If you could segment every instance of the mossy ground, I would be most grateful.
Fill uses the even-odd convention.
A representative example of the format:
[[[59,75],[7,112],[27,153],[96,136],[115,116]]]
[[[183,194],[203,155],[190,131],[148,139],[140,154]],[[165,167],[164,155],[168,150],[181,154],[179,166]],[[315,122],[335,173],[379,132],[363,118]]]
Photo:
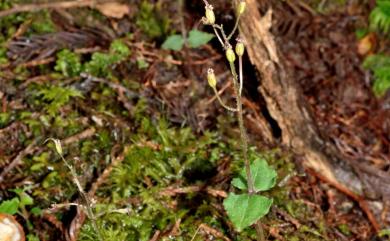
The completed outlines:
[[[168,3],[161,1],[155,6],[143,0],[139,13],[134,16],[135,27],[143,31],[143,35],[124,34],[112,40],[107,48],[84,54],[69,48],[59,50],[54,57],[56,61],[27,68],[22,65],[9,66],[14,60],[7,57],[7,44],[23,23],[32,22],[25,32],[26,37],[57,31],[49,11],[12,15],[0,20],[1,41],[0,54],[0,64],[3,70],[0,74],[0,91],[4,94],[3,109],[0,115],[1,146],[0,165],[4,168],[27,146],[35,142],[34,150],[24,155],[20,164],[7,175],[7,182],[1,183],[0,200],[9,200],[17,195],[12,190],[17,188],[33,199],[33,203],[19,209],[16,215],[28,235],[28,240],[62,240],[68,227],[76,223],[75,217],[80,217],[75,207],[65,205],[79,200],[78,191],[68,170],[54,150],[54,145],[43,143],[48,138],[62,139],[65,158],[75,167],[84,189],[88,192],[105,170],[110,170],[109,174],[102,180],[94,194],[96,220],[105,240],[116,240],[147,241],[158,235],[161,240],[249,240],[256,240],[255,231],[251,227],[240,233],[235,232],[222,206],[223,196],[232,189],[230,182],[243,165],[235,122],[231,116],[218,112],[211,118],[216,124],[208,130],[198,131],[182,121],[182,125],[172,121],[165,111],[166,103],[150,95],[151,89],[142,81],[154,61],[145,61],[133,44],[145,41],[160,41],[175,26],[169,13],[163,11]],[[275,206],[263,222],[272,240],[334,240],[335,227],[328,227],[324,216],[318,215],[321,211],[310,205],[297,194],[297,183],[306,180],[295,167],[292,156],[279,149],[270,150],[252,143],[250,156],[263,156],[278,172],[278,186],[266,194],[274,199]],[[88,218],[81,227],[78,240],[98,240]],[[353,235],[346,223],[335,228],[345,236]],[[103,78],[106,82],[79,77],[81,73]],[[166,69],[174,71],[178,68],[165,63],[160,63]],[[8,8],[11,1],[0,3],[0,9]],[[50,209],[53,204],[65,204],[63,208]],[[103,17],[95,12],[100,22]],[[112,165],[113,161],[120,159],[116,164]]]

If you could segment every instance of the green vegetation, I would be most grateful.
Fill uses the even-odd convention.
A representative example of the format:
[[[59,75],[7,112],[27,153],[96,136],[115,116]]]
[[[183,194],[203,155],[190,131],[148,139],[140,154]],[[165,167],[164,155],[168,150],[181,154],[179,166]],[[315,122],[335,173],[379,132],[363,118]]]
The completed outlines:
[[[70,98],[75,97],[82,97],[82,94],[78,91],[72,88],[68,88],[56,86],[50,86],[47,88],[45,88],[39,91],[38,95],[41,96],[42,101],[48,103],[45,108],[45,109],[49,115],[54,116],[57,114],[60,108],[61,107],[69,102]]]
[[[171,27],[172,19],[168,18],[162,5],[172,1],[159,1],[155,4],[144,0],[133,21],[143,34],[140,39],[122,35],[112,42],[109,48],[89,53],[64,48],[49,57],[56,57],[55,62],[31,67],[11,67],[0,73],[1,77],[8,75],[6,90],[7,110],[0,113],[0,127],[5,129],[16,123],[18,128],[8,142],[17,148],[5,151],[0,157],[1,167],[5,166],[25,147],[35,142],[34,151],[22,157],[17,167],[8,173],[7,177],[13,177],[9,185],[18,185],[19,189],[7,188],[1,191],[0,212],[14,215],[25,229],[29,241],[58,239],[63,232],[53,225],[58,222],[68,228],[75,215],[75,202],[88,216],[81,228],[78,240],[111,240],[149,241],[157,232],[164,236],[163,240],[225,240],[224,237],[241,241],[254,240],[259,236],[251,226],[260,220],[270,230],[277,229],[286,223],[275,210],[280,209],[303,224],[297,228],[292,225],[283,227],[279,234],[287,240],[327,240],[329,229],[324,226],[326,217],[321,217],[312,222],[315,208],[300,200],[292,199],[290,186],[276,185],[282,179],[294,176],[294,163],[280,150],[264,151],[250,145],[242,128],[234,128],[236,123],[230,115],[212,116],[218,129],[198,133],[189,127],[172,124],[160,104],[159,96],[149,96],[149,92],[156,91],[143,82],[143,74],[150,65],[157,69],[170,65],[154,58],[154,54],[161,54],[161,49],[144,49],[153,53],[145,55],[134,46],[140,43],[149,48],[149,39],[158,42],[166,39],[161,48],[180,51],[185,43],[182,35],[172,35],[176,30]],[[0,65],[12,62],[7,57],[5,44],[20,26],[31,19],[33,23],[25,35],[49,33],[57,29],[47,11],[37,13],[17,14],[0,19],[1,36]],[[233,67],[233,62],[242,67],[243,43],[238,41],[235,51],[230,45],[228,56],[237,96],[241,98],[242,82]],[[186,37],[189,48],[197,48],[209,42],[215,35],[192,29]],[[110,170],[91,199],[86,201],[82,192],[88,192],[105,170]],[[56,142],[45,145],[44,140],[49,137],[64,140],[61,147]],[[91,82],[82,73],[104,80]],[[0,9],[10,8],[10,1],[0,3]],[[339,226],[339,230],[348,236],[348,226]],[[215,76],[208,81],[216,87],[218,83]],[[206,226],[218,232],[213,234],[201,228]],[[135,93],[134,97],[127,93],[120,93],[124,89]],[[379,66],[367,64],[367,68],[374,70]],[[244,142],[246,156],[240,151]],[[208,12],[208,21],[212,20],[212,14]],[[239,130],[243,133],[244,139],[240,139]],[[156,74],[165,73],[163,68]],[[66,162],[56,152],[62,154]]]
[[[389,33],[390,29],[390,2],[387,0],[377,0],[376,3],[376,7],[371,11],[370,16],[370,27],[375,31],[381,31],[386,34]]]
[[[57,59],[56,64],[54,69],[62,74],[63,76],[68,77],[74,77],[79,75],[82,71],[82,65],[80,61],[80,57],[78,54],[74,53],[68,49],[65,49],[57,53]]]
[[[91,60],[85,64],[85,72],[86,72],[94,76],[101,77],[108,77],[112,75],[110,67],[123,61],[130,55],[130,51],[128,47],[120,40],[115,40],[111,45],[108,53],[104,53],[98,52],[93,53]]]
[[[390,56],[378,54],[379,55],[371,55],[366,58],[363,64],[364,68],[366,68],[372,71],[374,75],[375,79],[373,86],[373,90],[376,95],[379,96],[383,96],[390,88]]]
[[[388,54],[380,53],[379,54],[368,56],[365,60],[363,64],[364,68],[371,70],[373,72],[375,80],[372,88],[376,96],[380,97],[385,95],[385,94],[390,88],[390,57]],[[383,32],[384,34],[388,34],[390,30],[390,2],[386,0],[379,0],[375,2],[377,3],[376,7],[371,11],[370,16],[370,30],[378,32]]]
[[[136,24],[145,34],[151,38],[159,38],[168,33],[171,21],[166,15],[162,13],[161,8],[161,1],[157,4],[150,3],[149,1],[143,0],[140,9],[139,13],[136,19]]]
[[[213,69],[209,68],[207,79],[210,86],[213,90],[218,100],[225,109],[232,112],[236,112],[240,131],[242,154],[244,161],[244,166],[240,172],[240,177],[233,179],[232,185],[239,189],[243,190],[247,193],[241,194],[237,194],[230,192],[223,203],[225,209],[230,219],[238,231],[240,231],[256,223],[256,229],[258,240],[264,241],[265,237],[262,225],[260,219],[268,213],[274,200],[258,194],[261,191],[266,191],[272,188],[276,182],[276,171],[269,167],[265,159],[252,159],[248,154],[248,139],[245,127],[243,121],[243,112],[241,99],[243,82],[243,72],[242,59],[245,49],[243,42],[238,37],[235,50],[234,52],[229,41],[237,29],[240,18],[245,11],[246,1],[238,1],[236,8],[237,18],[233,29],[230,34],[226,34],[222,26],[215,24],[215,17],[213,7],[206,0],[205,5],[205,17],[203,17],[203,23],[212,26],[216,35],[226,54],[226,58],[229,63],[233,81],[234,95],[236,102],[236,106],[230,107],[221,99],[217,90],[217,83],[215,74]],[[235,66],[236,58],[236,54],[238,57],[238,74]]]
[[[189,35],[187,39],[189,47],[193,48],[197,48],[203,45],[208,43],[214,36],[214,35],[200,31],[194,29],[189,32]],[[185,41],[182,35],[175,34],[168,37],[162,45],[163,50],[164,49],[168,49],[178,51],[182,49]]]

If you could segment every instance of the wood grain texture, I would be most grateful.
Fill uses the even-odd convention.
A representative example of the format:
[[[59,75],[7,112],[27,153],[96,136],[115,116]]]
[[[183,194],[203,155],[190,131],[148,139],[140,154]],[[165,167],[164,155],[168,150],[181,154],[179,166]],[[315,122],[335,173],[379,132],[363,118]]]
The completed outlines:
[[[261,77],[259,91],[264,98],[269,112],[272,117],[278,124],[281,131],[281,141],[283,145],[290,147],[293,152],[302,158],[304,166],[312,170],[321,178],[356,200],[365,212],[376,230],[380,229],[378,222],[367,207],[367,203],[364,199],[363,185],[361,181],[358,177],[353,166],[342,158],[335,150],[334,145],[328,141],[320,132],[316,125],[310,109],[299,86],[295,81],[292,75],[287,72],[286,65],[283,60],[283,56],[279,53],[278,48],[273,36],[270,31],[272,24],[272,9],[269,9],[265,15],[261,16],[257,0],[246,0],[247,4],[247,11],[242,15],[240,23],[240,31],[246,45],[248,54],[251,62],[255,67]]]

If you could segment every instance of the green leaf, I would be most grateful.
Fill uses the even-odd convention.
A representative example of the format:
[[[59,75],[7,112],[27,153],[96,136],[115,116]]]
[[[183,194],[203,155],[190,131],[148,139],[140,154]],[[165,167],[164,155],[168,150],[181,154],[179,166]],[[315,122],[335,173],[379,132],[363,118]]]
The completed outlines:
[[[275,170],[270,167],[264,159],[257,159],[250,165],[252,179],[254,183],[254,189],[256,192],[269,190],[271,188],[275,185],[276,181],[276,177],[277,175]],[[238,188],[242,190],[246,190],[247,188],[247,182],[245,169],[243,169],[240,173],[239,177],[233,179],[232,184],[233,185]]]
[[[18,189],[15,189],[11,190],[19,196],[20,203],[19,204],[20,207],[25,207],[26,205],[30,205],[34,204],[34,202],[33,198],[29,195],[22,189],[16,188]]]
[[[268,213],[273,201],[273,200],[263,196],[259,195],[255,195],[243,194],[237,195],[233,193],[229,193],[228,197],[224,200],[223,204],[226,211],[230,219],[238,231],[241,231],[245,228],[253,224],[262,217]]]
[[[213,34],[208,34],[210,33],[203,32],[196,30],[191,30],[189,33],[188,42],[190,47],[193,48],[197,48],[209,42],[214,36]]]
[[[164,49],[177,51],[181,50],[184,44],[184,40],[182,36],[180,35],[171,35],[166,39],[162,45],[163,50]]]
[[[8,214],[13,215],[17,212],[19,205],[19,199],[16,197],[10,200],[7,200],[3,201],[0,205],[0,213],[4,213]]]

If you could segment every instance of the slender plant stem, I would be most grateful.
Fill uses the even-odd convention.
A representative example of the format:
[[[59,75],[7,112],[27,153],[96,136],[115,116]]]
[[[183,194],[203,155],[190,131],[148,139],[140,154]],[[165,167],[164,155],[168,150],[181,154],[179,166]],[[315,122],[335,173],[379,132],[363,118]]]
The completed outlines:
[[[243,82],[243,73],[242,60],[242,56],[239,56],[239,93],[240,97],[242,96]]]
[[[92,202],[84,191],[79,180],[78,179],[77,174],[73,167],[66,160],[61,153],[60,156],[62,160],[68,168],[70,170],[73,180],[76,185],[81,196],[85,204],[84,205],[87,212],[87,215],[90,219],[93,227],[96,233],[99,240],[99,241],[103,241],[102,235],[98,226],[96,222],[96,218],[92,209]]]
[[[179,0],[179,10],[180,22],[182,34],[182,36],[184,40],[185,45],[187,45],[187,31],[185,26],[184,13],[184,9],[185,5],[184,0]]]
[[[224,31],[223,26],[221,23],[220,27],[223,38],[225,40],[225,44],[228,43],[228,40]]]
[[[250,194],[254,194],[254,188],[250,167],[250,162],[248,158],[248,140],[246,130],[244,125],[243,116],[242,102],[241,99],[239,92],[239,85],[237,80],[238,78],[234,64],[235,63],[230,63],[230,68],[233,75],[233,82],[236,101],[237,107],[237,115],[241,137],[241,141],[242,149],[244,160],[247,179],[248,185],[248,193]]]
[[[233,29],[229,35],[227,36],[227,40],[230,40],[233,35],[237,29],[240,17],[241,16],[237,16],[235,23],[235,25]]]
[[[241,99],[240,86],[237,80],[238,78],[234,64],[235,63],[230,63],[230,67],[233,77],[233,82],[236,100],[237,106],[237,116],[238,118],[241,137],[242,149],[244,160],[245,169],[247,178],[248,191],[249,195],[255,194],[253,180],[251,174],[250,166],[250,162],[248,158],[248,139],[245,126],[244,127],[243,114],[242,103]],[[260,220],[258,220],[255,226],[257,233],[258,241],[265,241],[264,232]],[[242,76],[242,69],[240,69],[240,80],[241,86],[243,81]]]
[[[218,39],[222,46],[224,46],[224,41],[223,43],[222,39],[219,34],[216,27],[213,25],[213,29]]]
[[[213,88],[214,91],[217,98],[219,102],[223,107],[229,111],[233,112],[237,112],[238,111],[237,108],[233,108],[226,105],[220,97],[220,96],[217,90],[215,89],[217,88]]]
[[[250,161],[248,157],[248,139],[245,126],[244,127],[243,113],[242,102],[241,98],[243,86],[243,77],[242,56],[239,56],[239,76],[237,74],[234,62],[230,62],[230,69],[233,76],[233,82],[234,90],[236,101],[236,108],[234,109],[224,104],[219,95],[216,89],[217,88],[213,88],[217,98],[221,105],[228,110],[232,111],[237,112],[237,116],[239,124],[240,133],[241,139],[241,145],[243,154],[246,176],[247,178],[248,194],[251,195],[255,194],[254,185],[251,173],[250,166]],[[237,16],[234,28],[228,36],[226,36],[222,25],[213,24],[213,28],[216,35],[223,48],[230,46],[229,41],[236,31],[238,27],[240,16]],[[265,241],[264,231],[260,220],[258,220],[255,225],[257,236],[258,241]],[[222,39],[217,30],[218,29],[221,31]],[[205,4],[206,4],[207,0],[204,0]]]
[[[258,239],[256,240],[261,241],[265,241],[265,237],[263,228],[260,220],[258,220],[255,225],[255,228],[257,233]]]

